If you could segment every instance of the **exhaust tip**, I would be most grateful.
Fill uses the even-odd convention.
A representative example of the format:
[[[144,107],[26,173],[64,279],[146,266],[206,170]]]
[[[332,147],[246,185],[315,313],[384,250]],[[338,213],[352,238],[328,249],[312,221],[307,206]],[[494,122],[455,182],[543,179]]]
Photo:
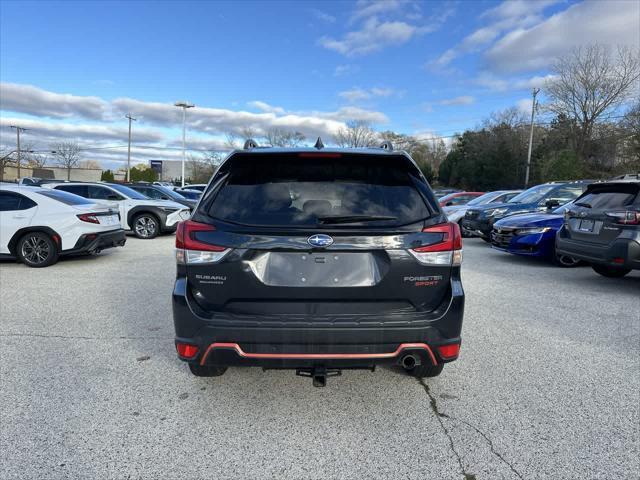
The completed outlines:
[[[401,361],[402,365],[405,369],[410,370],[416,367],[419,363],[419,361],[416,356],[412,354],[408,354],[403,357]]]

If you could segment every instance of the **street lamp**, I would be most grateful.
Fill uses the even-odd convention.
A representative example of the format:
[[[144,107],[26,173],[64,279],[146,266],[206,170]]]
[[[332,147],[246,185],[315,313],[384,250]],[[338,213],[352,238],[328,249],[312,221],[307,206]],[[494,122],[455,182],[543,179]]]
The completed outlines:
[[[181,180],[181,185],[184,189],[185,183],[185,172],[186,150],[186,111],[188,108],[192,108],[196,105],[190,103],[186,101],[177,101],[174,105],[183,109],[183,122],[182,145],[182,160],[181,173],[182,171]]]

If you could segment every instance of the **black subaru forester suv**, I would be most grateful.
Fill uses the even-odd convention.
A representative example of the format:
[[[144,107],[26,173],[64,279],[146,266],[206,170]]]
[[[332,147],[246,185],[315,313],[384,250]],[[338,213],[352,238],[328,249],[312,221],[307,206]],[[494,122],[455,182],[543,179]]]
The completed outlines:
[[[173,293],[173,310],[178,354],[195,376],[219,376],[231,365],[295,369],[299,375],[313,377],[314,385],[323,386],[327,376],[340,374],[342,369],[374,369],[378,363],[398,364],[417,377],[438,376],[446,363],[456,359],[459,353],[465,296],[460,277],[462,242],[458,225],[447,221],[431,189],[415,162],[403,151],[394,151],[390,144],[368,149],[329,149],[321,148],[291,149],[261,148],[249,140],[244,150],[233,151],[215,173],[191,219],[179,224],[176,239],[177,276]]]

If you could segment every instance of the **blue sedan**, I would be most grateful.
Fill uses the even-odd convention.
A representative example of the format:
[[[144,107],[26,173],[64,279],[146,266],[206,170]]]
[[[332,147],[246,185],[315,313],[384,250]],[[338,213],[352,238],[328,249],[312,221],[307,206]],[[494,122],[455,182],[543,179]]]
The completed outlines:
[[[555,242],[556,234],[563,224],[563,217],[567,206],[563,206],[548,213],[532,213],[515,215],[503,218],[495,223],[491,235],[491,243],[493,248],[513,254],[534,257],[539,257],[550,260],[558,266],[567,267],[573,267],[579,265],[580,261],[568,256],[557,255],[555,251]]]

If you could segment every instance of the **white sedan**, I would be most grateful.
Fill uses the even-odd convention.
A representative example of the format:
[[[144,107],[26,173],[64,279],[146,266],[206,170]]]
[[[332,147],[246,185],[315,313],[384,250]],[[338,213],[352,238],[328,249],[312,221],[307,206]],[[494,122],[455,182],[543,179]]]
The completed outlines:
[[[16,258],[26,265],[32,267],[46,267],[56,262],[61,255],[96,253],[104,249],[124,245],[126,240],[125,232],[121,227],[118,212],[108,207],[66,192],[36,187],[0,184],[0,258]]]

